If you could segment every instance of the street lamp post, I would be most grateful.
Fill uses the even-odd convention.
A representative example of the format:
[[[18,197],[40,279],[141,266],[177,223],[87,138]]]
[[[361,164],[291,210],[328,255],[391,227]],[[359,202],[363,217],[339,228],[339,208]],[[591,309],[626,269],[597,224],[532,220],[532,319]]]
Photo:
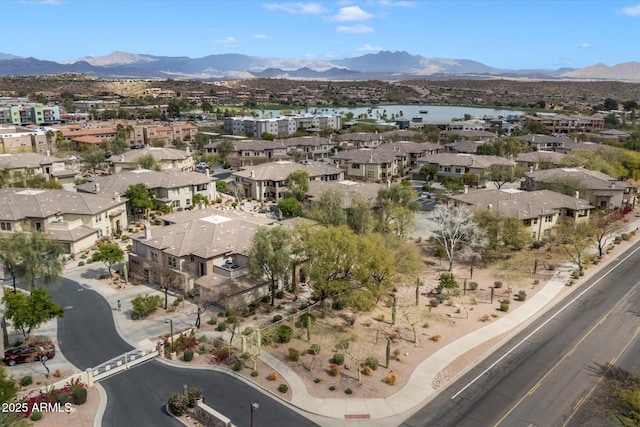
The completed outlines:
[[[250,415],[251,413],[250,420],[250,427],[253,427],[254,425],[253,421],[254,417],[254,410],[260,409],[259,408],[259,404],[254,402],[252,402],[250,408],[251,408]]]
[[[168,319],[164,321],[166,322],[164,323],[169,323],[170,325],[170,336],[171,352],[175,351],[174,350],[174,346],[173,335],[174,337],[173,328],[173,323],[172,319]]]

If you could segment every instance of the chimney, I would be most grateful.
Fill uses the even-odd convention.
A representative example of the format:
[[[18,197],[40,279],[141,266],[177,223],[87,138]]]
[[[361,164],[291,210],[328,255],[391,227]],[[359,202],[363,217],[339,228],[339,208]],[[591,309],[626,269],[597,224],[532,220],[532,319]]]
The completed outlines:
[[[611,181],[610,183],[610,187],[611,189],[615,189],[615,181]]]
[[[46,156],[49,157],[51,155],[50,150],[46,150]]]
[[[98,183],[94,183],[94,191],[95,193],[99,193],[100,191],[100,184]]]
[[[206,168],[205,171],[206,176],[209,177],[210,175],[210,169],[208,168]]]
[[[390,188],[391,184],[391,182],[388,178],[387,180],[387,188]]]
[[[529,167],[529,171],[531,174],[534,170],[534,169],[533,165],[530,165]]]
[[[144,236],[145,240],[150,240],[152,236],[151,235],[150,223],[145,223],[144,226]]]
[[[250,173],[250,176],[252,179],[255,178],[255,171],[252,170]]]
[[[469,186],[468,185],[464,185],[464,194],[468,194],[469,188]]]
[[[205,208],[205,204],[203,200],[200,200],[199,204],[199,208],[200,210],[204,210]]]
[[[186,148],[186,152],[189,156],[191,153],[190,146],[187,144]]]
[[[579,191],[575,191],[575,198],[577,199],[581,198],[579,197],[580,195]]]
[[[120,193],[119,192],[115,192],[114,194],[114,198],[117,203],[120,203],[121,201]]]

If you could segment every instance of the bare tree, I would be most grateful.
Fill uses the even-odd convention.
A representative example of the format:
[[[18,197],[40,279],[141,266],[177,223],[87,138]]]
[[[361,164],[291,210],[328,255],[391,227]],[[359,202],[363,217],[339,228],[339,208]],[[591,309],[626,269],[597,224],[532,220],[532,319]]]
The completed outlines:
[[[602,212],[594,213],[591,219],[591,223],[593,227],[594,234],[593,235],[595,246],[599,253],[599,256],[602,257],[604,248],[609,240],[614,238],[617,233],[622,229],[623,225],[621,221],[622,217],[619,211],[615,211],[608,214]]]
[[[172,269],[171,267],[158,264],[151,264],[149,269],[150,271],[150,280],[158,284],[164,293],[164,308],[166,311],[168,304],[168,293],[170,290],[175,291],[183,291],[183,276],[177,271]]]
[[[203,314],[207,311],[208,307],[212,305],[212,302],[208,300],[208,299],[201,295],[200,291],[196,287],[188,293],[189,300],[196,308],[195,312],[196,316],[195,327],[199,329],[201,325],[201,318]]]
[[[436,223],[437,227],[434,231],[434,237],[442,246],[445,250],[449,261],[449,267],[448,271],[452,271],[455,259],[456,251],[464,245],[474,248],[483,246],[485,239],[485,234],[483,230],[479,228],[473,218],[473,213],[462,206],[454,207],[446,207],[438,206],[434,211],[435,214],[433,219]]]

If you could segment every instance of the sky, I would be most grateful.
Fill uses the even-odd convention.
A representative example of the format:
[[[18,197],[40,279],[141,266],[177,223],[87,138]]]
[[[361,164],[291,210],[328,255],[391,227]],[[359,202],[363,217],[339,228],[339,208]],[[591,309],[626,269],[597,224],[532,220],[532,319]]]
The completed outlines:
[[[493,67],[511,69],[582,67],[603,63],[611,66],[623,62],[640,61],[637,40],[640,35],[640,1],[552,0],[466,0],[305,1],[251,0],[222,1],[212,0],[118,0],[100,1],[78,0],[0,0],[2,53],[48,60],[70,60],[87,56],[102,56],[117,51],[164,56],[184,56],[196,58],[214,54],[233,53],[265,57],[331,60],[358,56],[382,51],[403,51],[428,58],[471,59]]]

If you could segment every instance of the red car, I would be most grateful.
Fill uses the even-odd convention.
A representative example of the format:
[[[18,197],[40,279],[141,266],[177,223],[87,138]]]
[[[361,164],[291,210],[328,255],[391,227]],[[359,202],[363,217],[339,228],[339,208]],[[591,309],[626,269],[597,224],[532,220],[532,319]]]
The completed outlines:
[[[55,346],[51,343],[36,343],[38,344],[25,345],[5,351],[3,360],[7,365],[12,366],[18,363],[37,361],[45,361],[54,357],[55,355]]]

